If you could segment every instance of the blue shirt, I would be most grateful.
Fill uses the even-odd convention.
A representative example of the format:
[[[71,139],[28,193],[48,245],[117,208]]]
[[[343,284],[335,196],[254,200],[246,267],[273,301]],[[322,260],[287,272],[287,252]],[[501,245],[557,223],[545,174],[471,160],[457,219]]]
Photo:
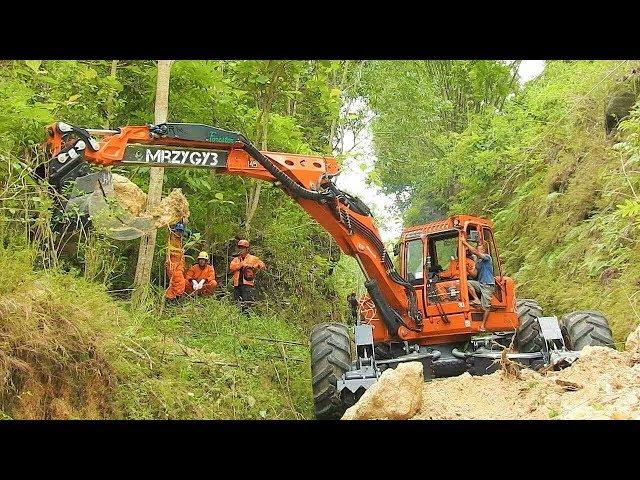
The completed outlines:
[[[478,272],[477,279],[481,284],[487,284],[494,285],[495,283],[493,271],[492,258],[489,254],[485,254],[478,257],[476,264],[477,272]]]

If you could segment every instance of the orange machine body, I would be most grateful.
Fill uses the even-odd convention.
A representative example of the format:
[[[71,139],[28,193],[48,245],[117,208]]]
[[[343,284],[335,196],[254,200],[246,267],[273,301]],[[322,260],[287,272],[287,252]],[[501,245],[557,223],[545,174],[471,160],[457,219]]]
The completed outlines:
[[[447,343],[462,341],[479,331],[483,313],[481,309],[471,306],[469,302],[466,253],[462,240],[462,230],[469,239],[470,231],[475,230],[479,240],[486,242],[493,260],[496,291],[491,300],[491,310],[485,327],[492,331],[514,331],[518,326],[518,318],[515,303],[515,288],[513,280],[505,275],[492,232],[493,224],[491,220],[473,216],[459,215],[442,220],[405,229],[401,237],[399,254],[400,274],[411,281],[414,286],[419,306],[425,318],[422,332],[413,332],[401,327],[399,333],[401,339],[424,345]],[[378,317],[370,299],[366,296],[359,300],[363,322],[373,325],[374,342],[385,342],[394,341],[388,335],[383,323]],[[448,273],[441,278],[434,276],[440,267]],[[444,258],[437,258],[445,253],[455,253]],[[429,277],[435,280],[429,285]],[[451,262],[458,264],[452,269]]]

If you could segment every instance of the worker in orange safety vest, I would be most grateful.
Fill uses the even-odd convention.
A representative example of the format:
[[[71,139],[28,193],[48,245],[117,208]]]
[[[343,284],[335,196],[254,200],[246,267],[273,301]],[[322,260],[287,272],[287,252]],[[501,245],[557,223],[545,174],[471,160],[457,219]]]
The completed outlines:
[[[186,281],[184,275],[185,264],[184,261],[184,251],[182,238],[185,233],[185,228],[182,222],[170,227],[168,247],[167,251],[166,268],[167,275],[169,279],[169,285],[165,293],[167,300],[172,301],[179,299],[185,293]]]
[[[186,283],[186,287],[185,291],[188,293],[194,293],[197,295],[211,295],[216,287],[218,282],[215,279],[215,271],[212,265],[209,264],[209,256],[207,252],[201,251],[197,258],[197,263],[190,267],[185,276]]]
[[[245,314],[249,314],[249,306],[255,304],[255,280],[256,272],[266,268],[265,264],[256,256],[250,254],[249,249],[250,245],[247,239],[242,239],[237,243],[238,253],[233,259],[230,264],[229,269],[233,274],[234,297],[239,301],[242,312]]]

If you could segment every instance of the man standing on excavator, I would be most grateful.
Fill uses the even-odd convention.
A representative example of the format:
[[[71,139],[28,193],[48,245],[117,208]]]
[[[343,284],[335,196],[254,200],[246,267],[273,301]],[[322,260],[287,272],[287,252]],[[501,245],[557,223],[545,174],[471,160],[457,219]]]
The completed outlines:
[[[238,255],[234,257],[230,264],[229,269],[233,274],[234,297],[240,302],[240,306],[243,313],[248,315],[249,311],[249,306],[255,302],[255,296],[254,292],[255,286],[255,276],[257,271],[266,268],[264,263],[256,256],[249,254],[250,243],[245,238],[237,242],[238,251]]]
[[[463,245],[473,254],[477,256],[476,264],[477,280],[467,280],[470,287],[469,292],[473,298],[472,304],[480,305],[484,311],[481,327],[479,331],[485,331],[485,324],[490,312],[491,298],[495,289],[495,282],[493,270],[492,257],[486,253],[486,248],[483,243],[479,243],[477,248],[472,247],[463,236],[462,241]],[[479,292],[481,295],[481,301],[478,297]]]
[[[209,256],[207,252],[203,251],[198,256],[197,263],[190,267],[185,276],[186,282],[186,287],[185,291],[188,293],[194,293],[197,295],[211,295],[216,287],[218,282],[215,279],[215,272],[213,266],[209,264]]]

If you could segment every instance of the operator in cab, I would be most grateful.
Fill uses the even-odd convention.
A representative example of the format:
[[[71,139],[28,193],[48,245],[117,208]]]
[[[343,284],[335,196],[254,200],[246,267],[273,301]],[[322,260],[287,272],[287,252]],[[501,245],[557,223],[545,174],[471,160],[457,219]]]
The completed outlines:
[[[201,296],[213,295],[212,294],[217,285],[217,281],[215,279],[215,272],[213,266],[209,264],[209,254],[205,251],[201,251],[197,258],[197,263],[190,267],[185,276],[186,284],[185,292]]]
[[[476,264],[477,276],[477,280],[468,280],[469,289],[469,293],[472,298],[471,304],[481,306],[484,312],[480,331],[486,331],[485,324],[490,312],[491,298],[495,290],[495,282],[493,268],[492,258],[487,252],[485,243],[479,243],[477,248],[472,247],[463,236],[462,241],[463,245],[473,254],[477,256]],[[481,298],[477,297],[480,292]]]
[[[242,239],[237,242],[238,252],[231,262],[229,268],[233,275],[234,296],[239,303],[243,314],[249,315],[249,306],[255,304],[255,278],[257,271],[267,268],[260,258],[249,253],[250,244],[248,240]]]
[[[449,265],[446,270],[439,273],[438,276],[443,279],[456,278],[460,278],[460,265],[458,257],[451,257]],[[467,278],[475,279],[477,276],[476,263],[472,257],[471,251],[466,250],[465,261],[466,266]]]

